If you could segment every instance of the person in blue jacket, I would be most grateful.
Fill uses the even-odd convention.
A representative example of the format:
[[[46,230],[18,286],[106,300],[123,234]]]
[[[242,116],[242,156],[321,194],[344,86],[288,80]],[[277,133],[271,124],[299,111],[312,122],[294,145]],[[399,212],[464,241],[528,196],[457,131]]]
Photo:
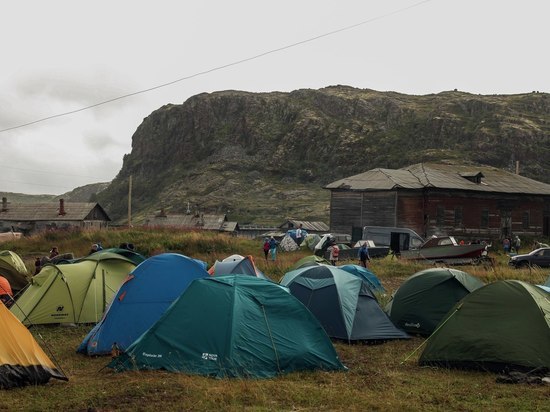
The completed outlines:
[[[370,258],[368,250],[367,242],[363,242],[358,252],[358,256],[360,261],[360,265],[366,268],[367,268],[367,262],[370,261]]]
[[[271,256],[271,260],[274,261],[276,260],[277,250],[278,243],[276,239],[272,236],[271,236],[269,240],[269,248]]]

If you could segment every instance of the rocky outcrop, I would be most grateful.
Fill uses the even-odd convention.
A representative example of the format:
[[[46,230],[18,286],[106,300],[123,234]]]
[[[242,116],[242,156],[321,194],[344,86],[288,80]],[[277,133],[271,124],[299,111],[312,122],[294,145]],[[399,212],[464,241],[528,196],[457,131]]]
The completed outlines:
[[[188,203],[205,211],[230,212],[231,219],[242,222],[280,220],[287,215],[326,221],[329,194],[321,187],[332,181],[377,167],[396,168],[419,162],[447,159],[481,163],[508,169],[520,160],[522,174],[548,183],[550,120],[550,97],[544,93],[498,96],[481,96],[456,91],[423,96],[416,96],[339,86],[317,90],[299,90],[289,93],[254,93],[226,91],[194,96],[181,105],[165,105],[143,120],[133,136],[131,153],[125,156],[121,171],[108,188],[97,196],[115,218],[125,217],[128,179],[131,174],[133,181],[133,208],[138,215],[158,209],[184,211]]]

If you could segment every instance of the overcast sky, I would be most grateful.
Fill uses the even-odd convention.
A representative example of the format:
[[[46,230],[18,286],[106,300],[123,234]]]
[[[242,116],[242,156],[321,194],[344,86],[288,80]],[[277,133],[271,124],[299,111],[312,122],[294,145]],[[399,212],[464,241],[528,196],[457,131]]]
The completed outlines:
[[[200,1],[166,0],[149,1],[129,0],[33,0],[2,3],[0,82],[0,129],[4,130],[189,77],[174,84],[79,112],[0,133],[0,191],[34,194],[61,194],[85,184],[112,180],[121,169],[123,155],[131,152],[131,137],[144,118],[166,103],[180,104],[195,94],[230,89],[255,92],[288,91],[304,88],[319,88],[339,84],[362,88],[422,95],[455,89],[479,94],[514,94],[534,91],[549,92],[550,59],[548,52],[550,4],[549,0],[355,0]],[[194,75],[282,48],[258,58],[200,75]],[[284,47],[323,36],[289,48]]]

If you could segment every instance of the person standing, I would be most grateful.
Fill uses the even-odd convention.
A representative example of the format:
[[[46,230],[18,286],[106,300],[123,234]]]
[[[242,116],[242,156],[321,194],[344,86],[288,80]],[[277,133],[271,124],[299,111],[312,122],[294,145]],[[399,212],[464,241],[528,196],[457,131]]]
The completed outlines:
[[[369,257],[367,242],[363,242],[358,252],[359,259],[361,267],[367,268],[367,263],[370,259],[370,255]]]
[[[516,254],[519,254],[519,252],[521,245],[521,241],[518,235],[516,235],[514,239],[514,247]]]
[[[330,261],[333,266],[336,266],[339,258],[339,248],[337,244],[335,243],[331,243],[331,245],[326,249],[330,252],[329,259]]]
[[[269,242],[269,249],[271,256],[271,260],[274,261],[276,260],[277,250],[278,243],[274,237],[272,236],[271,235]]]
[[[509,253],[510,252],[511,244],[510,240],[507,236],[503,241],[503,249],[505,253]]]
[[[38,275],[36,274],[40,273],[42,265],[42,262],[40,257],[36,257],[35,260],[35,270],[34,275]]]
[[[302,224],[299,224],[298,228],[296,230],[296,235],[295,233],[296,239],[296,243],[300,246],[303,240],[303,235]]]
[[[268,256],[270,248],[269,238],[265,238],[263,246],[264,256],[265,254],[265,258],[266,262],[268,260]]]
[[[49,259],[52,259],[58,256],[59,254],[58,248],[54,246],[53,246],[50,252]]]

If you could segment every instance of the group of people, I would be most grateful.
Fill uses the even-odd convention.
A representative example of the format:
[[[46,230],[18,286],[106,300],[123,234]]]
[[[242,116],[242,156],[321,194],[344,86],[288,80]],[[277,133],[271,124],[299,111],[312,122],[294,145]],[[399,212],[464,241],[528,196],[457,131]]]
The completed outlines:
[[[38,257],[35,258],[35,270],[34,275],[37,275],[41,270],[44,265],[44,264],[49,263],[60,255],[58,248],[55,246],[53,246],[50,251],[48,256]]]
[[[270,255],[272,261],[276,261],[277,249],[279,242],[272,236],[264,238],[263,249],[266,262]],[[333,266],[336,266],[339,259],[340,249],[337,243],[332,239],[328,244],[327,250],[329,253],[329,260]],[[360,265],[367,268],[370,258],[368,250],[368,245],[364,241],[358,251],[358,257]],[[296,231],[296,238],[299,245],[303,239],[302,238],[301,224]]]
[[[517,234],[513,239],[510,237],[505,237],[503,240],[503,249],[505,253],[516,252],[514,253],[519,254],[519,251],[521,247],[521,240]]]

